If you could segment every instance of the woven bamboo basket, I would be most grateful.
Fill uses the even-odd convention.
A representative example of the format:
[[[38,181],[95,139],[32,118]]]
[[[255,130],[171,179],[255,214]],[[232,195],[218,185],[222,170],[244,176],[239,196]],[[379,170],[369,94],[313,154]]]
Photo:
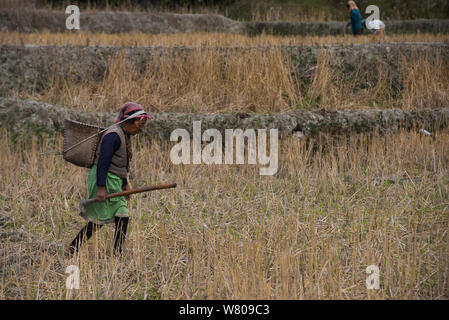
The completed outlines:
[[[64,148],[63,155],[64,160],[81,167],[91,168],[94,164],[96,152],[99,143],[102,136],[101,132],[104,128],[83,123],[72,120],[66,119],[64,121],[63,148]]]

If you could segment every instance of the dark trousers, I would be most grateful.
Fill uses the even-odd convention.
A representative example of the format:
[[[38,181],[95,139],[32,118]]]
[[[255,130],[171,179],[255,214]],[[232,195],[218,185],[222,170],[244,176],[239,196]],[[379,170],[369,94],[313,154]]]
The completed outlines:
[[[355,30],[353,34],[354,34],[354,36],[364,35],[363,34],[363,29],[364,28]]]
[[[96,231],[100,229],[103,225],[96,224],[89,221],[86,226],[82,228],[78,234],[73,240],[70,245],[69,250],[69,255],[73,255],[77,251],[78,251],[83,242],[87,241],[92,235]],[[115,223],[114,246],[114,254],[122,253],[122,247],[126,237],[128,223],[129,221],[129,217],[115,217],[114,221]]]

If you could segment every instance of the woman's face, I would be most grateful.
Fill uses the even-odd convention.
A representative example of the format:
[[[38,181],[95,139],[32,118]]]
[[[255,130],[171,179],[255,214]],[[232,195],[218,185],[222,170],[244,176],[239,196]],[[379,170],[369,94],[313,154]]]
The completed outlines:
[[[142,119],[137,119],[133,122],[128,124],[128,123],[125,122],[124,128],[127,133],[131,135],[133,135],[137,134],[142,130],[146,123],[147,119],[148,118],[140,118]]]

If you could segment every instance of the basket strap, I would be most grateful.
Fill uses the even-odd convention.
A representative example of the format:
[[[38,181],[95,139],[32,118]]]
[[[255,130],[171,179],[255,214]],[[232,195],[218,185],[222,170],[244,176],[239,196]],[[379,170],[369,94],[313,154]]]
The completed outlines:
[[[86,138],[72,146],[61,152],[61,154],[63,154],[67,152],[84,142],[106,131],[116,125],[118,125],[125,121],[129,120],[138,116],[139,116],[146,112],[144,111],[138,111],[127,118],[106,128],[91,136],[87,138]]]
[[[135,113],[123,120],[108,127],[89,137],[84,139],[76,144],[71,146],[65,150],[61,151],[56,151],[42,152],[41,155],[48,154],[62,155],[67,152],[84,142],[106,131],[116,125],[118,125],[126,121],[139,116],[145,113],[147,113],[146,112],[142,110]]]

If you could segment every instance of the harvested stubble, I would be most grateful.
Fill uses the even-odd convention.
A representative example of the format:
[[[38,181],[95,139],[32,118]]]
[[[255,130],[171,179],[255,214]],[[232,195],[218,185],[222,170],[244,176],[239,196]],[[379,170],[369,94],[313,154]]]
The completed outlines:
[[[77,202],[86,196],[86,170],[66,163],[59,157],[38,155],[40,151],[61,147],[61,138],[48,139],[41,145],[34,140],[29,144],[11,144],[8,131],[2,130],[1,135],[0,197],[4,218],[0,224],[11,236],[2,242],[0,298],[163,299],[304,299],[324,298],[347,299],[447,299],[449,290],[448,179],[449,135],[445,132],[431,138],[410,132],[372,138],[351,136],[338,143],[326,137],[311,149],[309,143],[293,138],[280,141],[280,169],[274,177],[259,177],[257,166],[243,165],[218,166],[194,165],[176,166],[171,164],[169,157],[171,144],[137,139],[133,142],[134,158],[132,164],[134,186],[170,181],[178,182],[177,190],[133,196],[130,202],[131,221],[125,254],[122,260],[111,257],[112,227],[103,228],[82,250],[79,259],[64,260],[61,248],[54,251],[33,251],[32,243],[14,238],[14,231],[23,225],[27,233],[40,241],[67,244],[84,223],[78,216]],[[71,264],[80,266],[80,290],[69,294],[65,287],[65,267]],[[380,291],[367,290],[365,284],[367,266],[374,264],[380,268]]]

